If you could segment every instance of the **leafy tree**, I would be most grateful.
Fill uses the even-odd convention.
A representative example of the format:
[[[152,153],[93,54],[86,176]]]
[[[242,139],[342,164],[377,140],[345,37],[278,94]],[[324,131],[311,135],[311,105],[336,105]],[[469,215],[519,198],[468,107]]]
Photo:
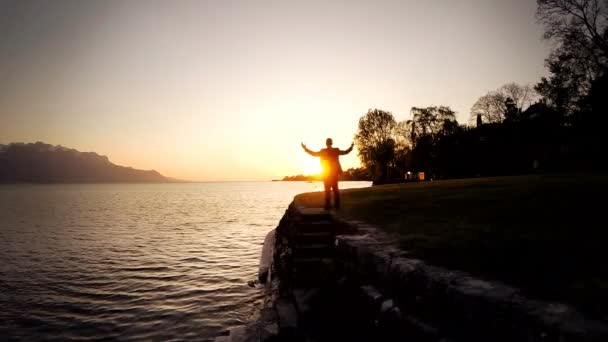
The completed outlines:
[[[412,107],[411,111],[412,115],[412,119],[406,122],[406,135],[409,135],[413,149],[406,156],[412,155],[410,159],[406,164],[416,171],[423,171],[428,172],[430,176],[435,172],[438,165],[437,154],[438,146],[443,138],[451,135],[458,131],[459,127],[455,115],[456,113],[447,106],[432,106],[424,108]]]
[[[473,105],[471,109],[471,120],[474,118],[480,117],[482,122],[487,123],[491,123],[502,122],[504,119],[504,105],[505,99],[503,95],[499,92],[493,91],[494,92],[489,92],[485,95],[479,98]]]
[[[516,83],[507,83],[498,89],[490,92],[478,99],[471,108],[471,114],[470,121],[474,123],[479,115],[483,123],[497,123],[505,120],[509,116],[513,119],[517,117],[529,106],[536,96],[535,91],[528,85],[520,85]]]
[[[419,137],[412,151],[412,169],[417,172],[418,171],[424,171],[428,174],[430,174],[432,169],[434,168],[435,148],[434,142],[431,135],[424,135]]]
[[[555,40],[566,49],[561,51],[569,53],[581,64],[588,68],[590,73],[605,68],[608,57],[608,38],[607,34],[608,24],[608,2],[604,0],[537,0],[537,17],[546,27],[544,38]]]
[[[537,0],[537,17],[546,27],[544,38],[557,42],[557,47],[546,60],[547,65],[551,74],[549,78],[543,77],[535,89],[542,95],[546,102],[564,115],[570,115],[580,109],[580,102],[589,92],[593,81],[604,73],[608,68],[608,1],[604,0]]]
[[[341,180],[356,181],[366,181],[371,180],[370,174],[369,174],[368,170],[362,167],[360,168],[350,168],[344,171],[342,175],[340,177]]]
[[[536,93],[532,87],[528,84],[522,85],[512,82],[506,84],[501,87],[498,91],[511,100],[514,106],[520,114],[522,112],[528,107],[529,107],[536,97]]]
[[[557,112],[567,116],[576,112],[579,108],[580,101],[588,94],[593,77],[588,73],[588,69],[585,65],[578,62],[580,58],[575,56],[577,52],[567,52],[567,50],[573,48],[566,44],[561,46],[558,50],[552,52],[546,61],[550,74],[549,78],[543,76],[540,82],[535,86],[535,90],[540,94],[547,104],[556,109]]]
[[[446,129],[450,129],[452,123],[456,122],[455,113],[449,106],[432,106],[424,108],[411,107],[412,119],[406,123],[410,125],[412,132],[411,136],[415,139],[422,136],[429,135],[433,137],[440,135],[446,134]],[[416,141],[412,141],[412,145],[416,143]]]
[[[390,164],[394,158],[396,145],[395,134],[398,125],[392,113],[378,109],[371,109],[359,119],[358,129],[354,139],[359,152],[359,157],[362,163],[371,173],[375,179],[384,179],[388,177],[388,172]]]
[[[392,161],[390,164],[390,169],[394,170],[394,175],[404,176],[407,171],[411,169],[411,149],[409,145],[400,144],[396,146],[394,156]]]

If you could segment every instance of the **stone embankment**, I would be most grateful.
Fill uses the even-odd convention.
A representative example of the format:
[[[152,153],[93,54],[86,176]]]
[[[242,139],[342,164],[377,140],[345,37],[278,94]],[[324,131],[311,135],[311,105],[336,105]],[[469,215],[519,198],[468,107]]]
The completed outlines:
[[[409,257],[406,252],[398,248],[388,235],[367,223],[345,220],[319,209],[301,208],[292,203],[278,226],[266,239],[260,270],[260,277],[265,286],[266,298],[258,319],[249,325],[230,331],[229,335],[218,337],[217,341],[377,341],[533,341],[608,341],[608,326],[605,322],[590,319],[566,304],[544,302],[527,298],[517,289],[504,284],[477,279],[463,272],[443,269]]]

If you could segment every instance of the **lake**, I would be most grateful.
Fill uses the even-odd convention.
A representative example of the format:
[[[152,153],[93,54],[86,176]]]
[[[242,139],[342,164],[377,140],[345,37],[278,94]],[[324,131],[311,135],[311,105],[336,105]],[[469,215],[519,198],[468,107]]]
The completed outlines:
[[[263,298],[262,289],[249,287],[246,282],[257,279],[257,269],[263,241],[268,231],[275,228],[291,200],[297,193],[322,190],[322,183],[294,182],[214,182],[208,183],[142,184],[96,184],[0,185],[0,335],[1,340],[57,340],[98,338],[128,340],[212,340],[223,331],[245,323],[256,311]],[[341,182],[341,188],[370,186],[371,182]]]

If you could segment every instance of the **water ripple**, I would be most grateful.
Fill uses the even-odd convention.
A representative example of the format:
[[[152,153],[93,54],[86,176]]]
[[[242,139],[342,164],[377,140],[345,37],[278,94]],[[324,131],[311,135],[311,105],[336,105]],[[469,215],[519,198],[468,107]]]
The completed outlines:
[[[47,341],[84,340],[165,341],[180,340],[212,341],[215,336],[246,321],[262,300],[261,291],[245,285],[257,275],[257,263],[265,234],[277,224],[294,194],[321,189],[318,183],[253,183],[151,184],[87,185],[0,185],[0,312],[0,340]]]

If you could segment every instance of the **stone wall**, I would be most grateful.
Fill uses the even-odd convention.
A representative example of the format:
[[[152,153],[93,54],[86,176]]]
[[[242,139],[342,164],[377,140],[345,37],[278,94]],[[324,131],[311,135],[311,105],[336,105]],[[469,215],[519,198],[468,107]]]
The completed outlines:
[[[399,341],[403,340],[440,342],[455,341],[522,341],[535,342],[608,341],[608,327],[605,322],[590,319],[568,305],[540,301],[525,297],[520,290],[501,283],[478,279],[466,273],[437,267],[411,257],[398,247],[388,234],[366,223],[346,220],[310,209],[298,207],[292,202],[276,229],[272,242],[272,265],[264,270],[266,298],[259,319],[218,339],[224,341],[319,340],[319,327],[328,330],[320,339]],[[298,240],[313,225],[310,218],[325,214],[323,225],[331,234],[331,251],[317,262],[305,282],[299,279]],[[329,302],[323,306],[315,305],[315,296]],[[340,321],[325,313],[348,317]]]
[[[408,253],[398,249],[390,237],[377,228],[362,222],[340,220],[341,224],[349,226],[358,233],[336,236],[337,258],[342,265],[342,271],[350,281],[362,285],[370,301],[387,312],[393,311],[398,324],[418,324],[436,336],[465,341],[608,341],[608,325],[604,322],[590,319],[571,307],[562,303],[544,302],[525,297],[520,290],[502,283],[480,280],[466,273],[429,265],[423,261],[408,257]]]

